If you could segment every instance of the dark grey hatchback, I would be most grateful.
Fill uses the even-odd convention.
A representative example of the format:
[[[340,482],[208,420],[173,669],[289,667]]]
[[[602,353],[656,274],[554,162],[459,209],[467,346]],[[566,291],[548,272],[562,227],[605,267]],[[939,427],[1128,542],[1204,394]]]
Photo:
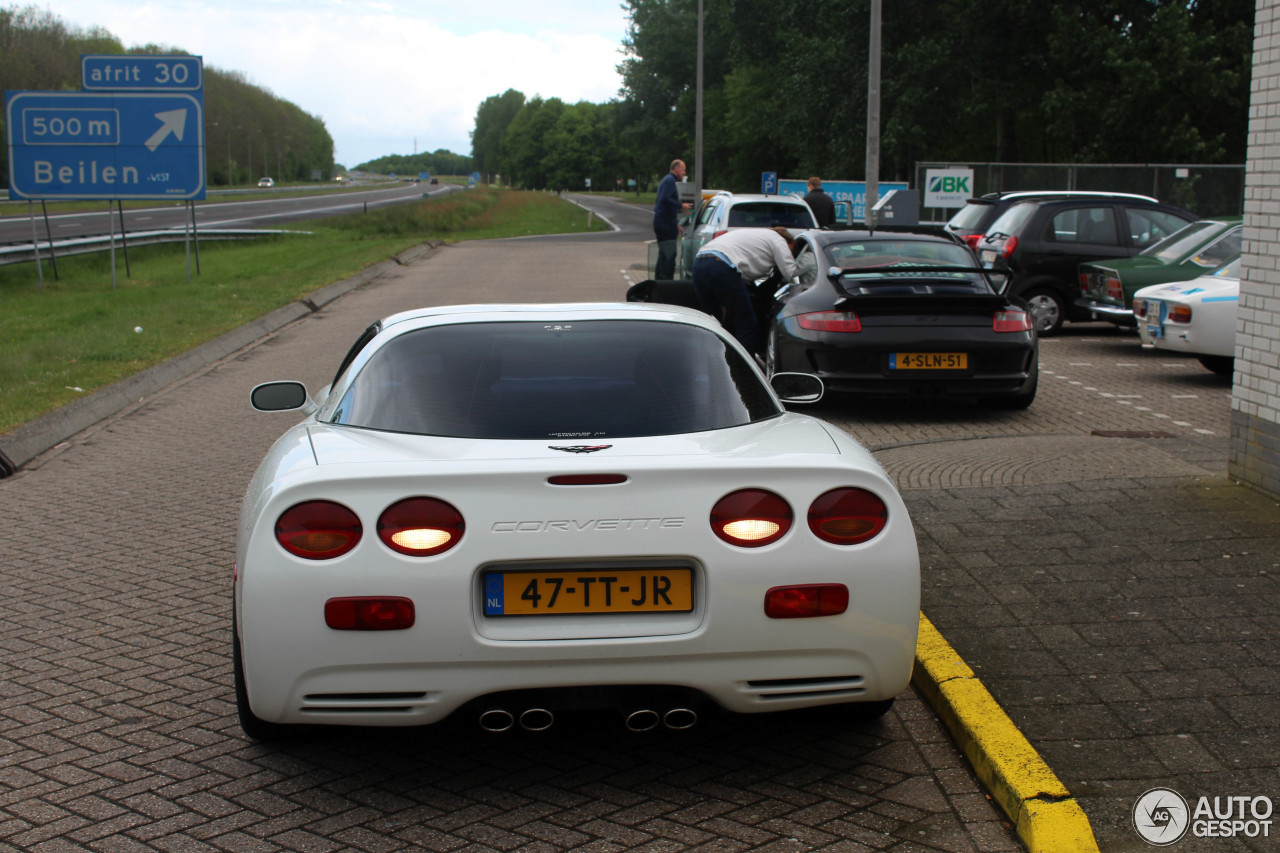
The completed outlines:
[[[1025,200],[1008,208],[990,227],[976,248],[984,267],[1009,270],[1011,277],[1009,293],[1026,301],[1033,312],[1038,333],[1045,337],[1058,331],[1066,320],[1085,321],[1093,319],[1091,312],[1075,304],[1080,292],[1076,269],[1082,261],[1131,257],[1198,218],[1193,213],[1143,196],[1115,196],[1098,198],[1046,198]]]

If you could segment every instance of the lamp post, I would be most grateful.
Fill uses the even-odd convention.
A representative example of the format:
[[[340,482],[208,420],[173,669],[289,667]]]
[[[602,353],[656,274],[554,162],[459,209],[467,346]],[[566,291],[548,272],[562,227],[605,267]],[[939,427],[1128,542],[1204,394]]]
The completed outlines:
[[[868,226],[875,227],[875,215],[872,209],[878,199],[878,176],[880,145],[880,64],[881,42],[881,0],[871,0],[871,11],[868,80],[868,116],[866,150],[866,185],[864,219]]]

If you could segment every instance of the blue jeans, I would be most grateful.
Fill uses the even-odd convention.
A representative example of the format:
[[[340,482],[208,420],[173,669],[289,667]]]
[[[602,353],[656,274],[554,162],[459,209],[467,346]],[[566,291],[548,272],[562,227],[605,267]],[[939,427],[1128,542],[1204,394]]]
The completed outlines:
[[[695,258],[692,271],[693,286],[705,312],[718,319],[749,353],[756,355],[758,348],[758,322],[751,302],[746,283],[735,268],[719,258],[709,255],[702,255]]]

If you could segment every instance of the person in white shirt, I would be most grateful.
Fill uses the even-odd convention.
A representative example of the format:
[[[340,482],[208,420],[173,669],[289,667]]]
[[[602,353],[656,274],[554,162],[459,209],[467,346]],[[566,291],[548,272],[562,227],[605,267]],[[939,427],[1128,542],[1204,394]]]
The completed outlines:
[[[747,284],[768,276],[776,268],[785,279],[792,279],[798,272],[793,256],[794,238],[784,227],[770,228],[746,228],[729,231],[705,244],[695,256],[692,269],[693,286],[705,312],[719,319],[726,329],[754,356],[759,351],[759,333],[758,322]]]

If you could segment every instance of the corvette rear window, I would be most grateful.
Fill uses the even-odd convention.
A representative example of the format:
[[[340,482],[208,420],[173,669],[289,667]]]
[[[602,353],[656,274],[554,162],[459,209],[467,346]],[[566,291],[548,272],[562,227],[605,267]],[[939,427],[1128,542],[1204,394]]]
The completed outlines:
[[[559,323],[533,322],[465,323],[409,331],[383,345],[359,372],[332,417],[332,422],[385,431],[467,438],[514,439],[634,437],[695,432],[733,427],[772,417],[781,412],[760,379],[737,352],[708,330],[676,323],[622,320],[590,320]]]

